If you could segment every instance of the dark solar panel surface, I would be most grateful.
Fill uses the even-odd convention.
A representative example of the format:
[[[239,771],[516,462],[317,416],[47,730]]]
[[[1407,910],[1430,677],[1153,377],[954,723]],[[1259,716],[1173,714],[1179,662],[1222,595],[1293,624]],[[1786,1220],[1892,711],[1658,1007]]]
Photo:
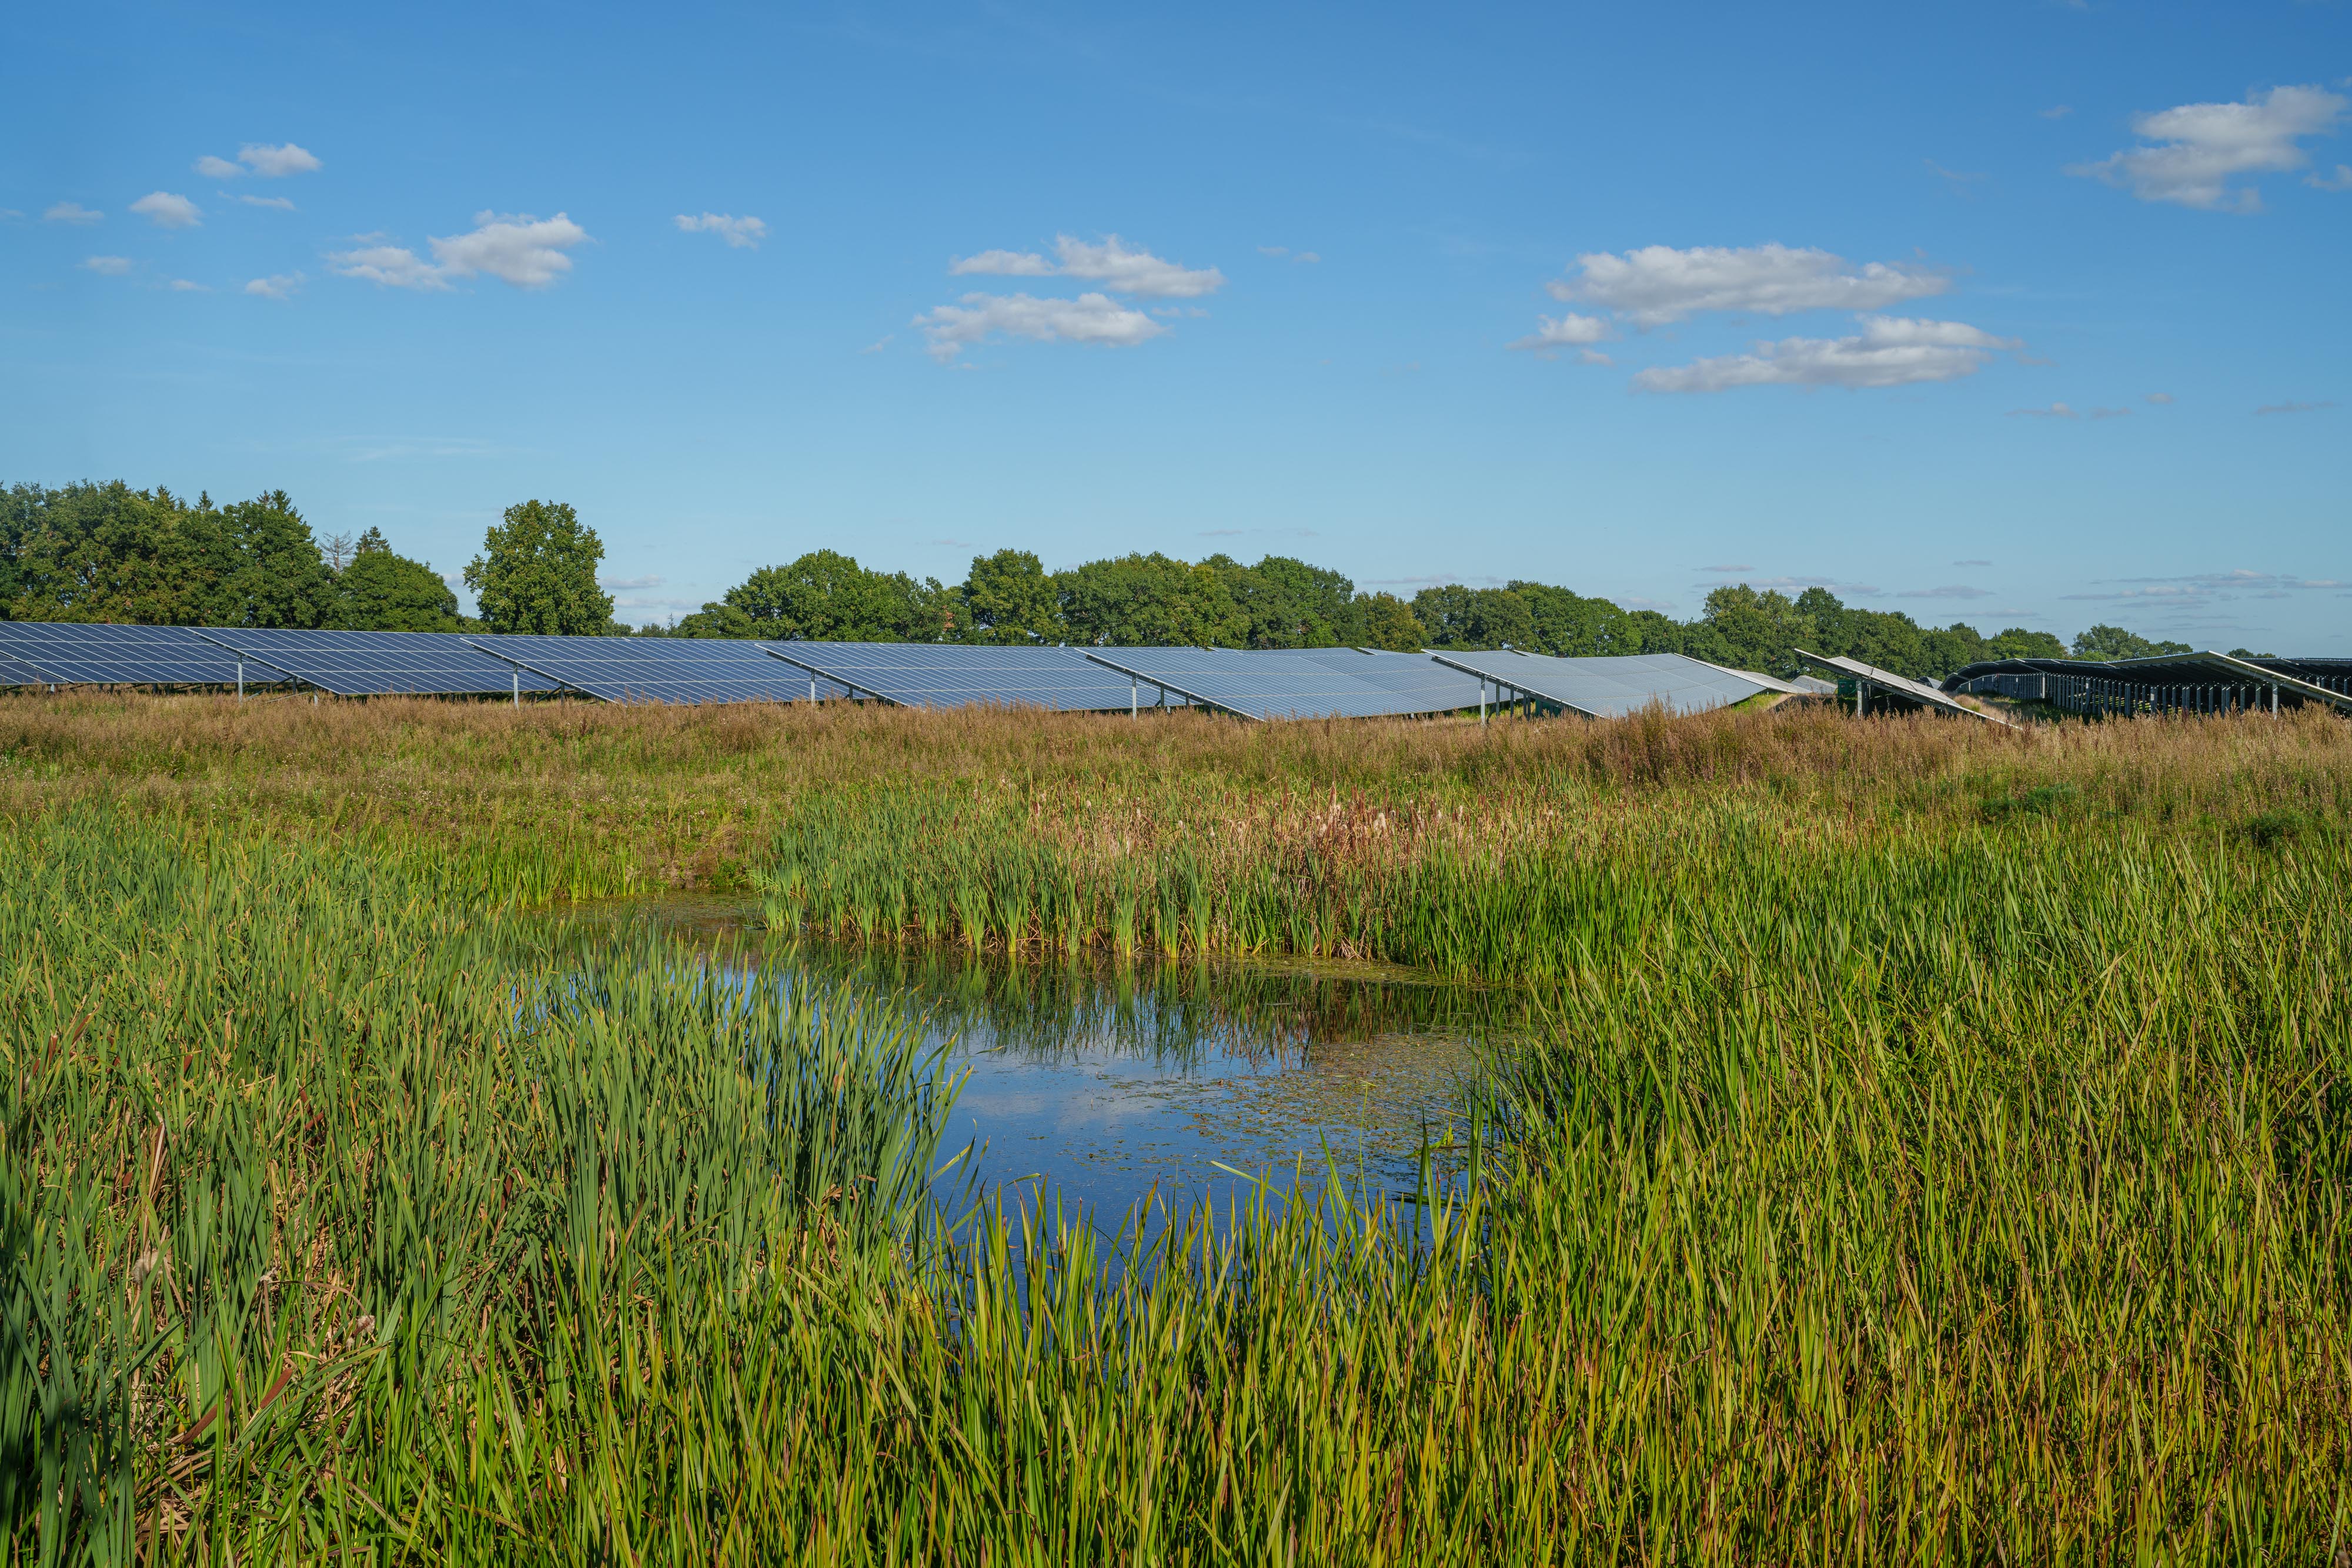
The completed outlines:
[[[33,664],[5,653],[0,653],[0,686],[58,685],[55,676]]]
[[[1347,674],[1317,659],[1296,652],[1139,648],[1088,649],[1089,659],[1149,682],[1161,682],[1202,702],[1255,718],[1364,717],[1441,711],[1457,705],[1437,699],[1402,694]]]
[[[1509,652],[1468,652],[1447,650],[1435,657],[1564,707],[1596,717],[1622,716],[1658,702],[1675,714],[1705,711],[1737,702],[1770,688],[1702,662],[1674,654],[1645,654],[1569,659]]]
[[[238,678],[236,655],[185,628],[9,622],[0,623],[0,650],[50,674],[60,684],[190,685],[234,685]],[[258,660],[247,659],[244,676],[248,686],[278,684],[285,676]]]
[[[504,695],[513,692],[518,673],[522,691],[539,693],[561,689],[557,683],[481,652],[459,634],[340,631],[270,631],[206,628],[204,634],[221,644],[266,660],[329,692],[345,695]]]
[[[1426,653],[1342,649],[1301,650],[1299,654],[1356,679],[1414,700],[1422,711],[1441,712],[1478,706],[1480,683],[1476,677],[1441,664]]]
[[[766,654],[756,642],[716,639],[614,638],[483,634],[466,639],[483,651],[520,664],[576,689],[612,702],[710,703],[804,700],[810,695],[810,676]],[[818,695],[830,698],[846,695],[839,687],[818,681]]]
[[[1129,681],[1087,659],[1081,651],[1064,647],[794,642],[765,644],[775,659],[820,671],[862,692],[907,706],[944,707],[979,704],[1032,706],[1058,711],[1127,710],[1133,695]]]

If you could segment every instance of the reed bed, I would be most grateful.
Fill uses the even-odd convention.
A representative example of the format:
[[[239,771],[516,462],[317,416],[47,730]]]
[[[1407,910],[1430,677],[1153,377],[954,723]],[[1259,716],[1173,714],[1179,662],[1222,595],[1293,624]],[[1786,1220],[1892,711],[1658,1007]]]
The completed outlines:
[[[0,1071],[8,1088],[1,1176],[0,1520],[13,1561],[981,1562],[2333,1563],[2352,1542],[2352,853],[2342,727],[2263,720],[2072,728],[2024,742],[1929,725],[1747,716],[1605,727],[1304,732],[1045,726],[1030,758],[982,766],[982,717],[759,715],[734,773],[697,721],[553,731],[572,714],[272,716],[298,787],[189,740],[187,774],[159,784],[129,761],[155,734],[94,706],[16,710],[0,823]],[[1346,909],[1326,887],[1362,886],[1365,931],[1464,970],[1533,976],[1539,1039],[1499,1061],[1416,1191],[1372,1199],[1315,1174],[1107,1237],[1087,1216],[938,1203],[936,1127],[953,1084],[887,1006],[855,992],[783,998],[721,988],[657,950],[560,958],[460,855],[467,840],[388,809],[346,839],[375,756],[430,758],[434,726],[488,786],[581,748],[580,800],[619,798],[626,747],[650,791],[725,776],[774,858],[772,898],[866,853],[846,801],[909,863],[1048,847],[1081,869],[1178,863],[1167,821],[1233,829],[1198,864],[1240,877],[1361,808],[1410,824],[1330,852],[1354,872],[1264,897],[1260,939],[1216,881],[1210,920],[1273,948],[1275,913]],[[874,930],[968,943],[949,883]],[[1399,916],[1413,890],[1492,904],[1478,918]],[[286,822],[231,807],[320,792]],[[1018,951],[1047,940],[1034,902]],[[1496,934],[1534,920],[1541,948]]]

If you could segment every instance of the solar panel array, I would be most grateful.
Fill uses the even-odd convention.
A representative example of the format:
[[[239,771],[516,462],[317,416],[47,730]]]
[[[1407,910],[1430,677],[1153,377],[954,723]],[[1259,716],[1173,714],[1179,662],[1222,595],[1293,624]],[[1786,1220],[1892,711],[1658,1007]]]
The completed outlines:
[[[341,695],[508,695],[514,692],[548,693],[562,689],[559,683],[486,653],[456,635],[411,632],[220,629],[202,632],[209,641],[273,664],[310,685]]]
[[[1393,689],[1361,679],[1327,662],[1329,653],[1184,648],[1088,649],[1087,658],[1150,686],[1253,719],[1381,716],[1447,711],[1465,704],[1447,697]]]
[[[1911,679],[1852,658],[1819,655],[1796,648],[1797,656],[1810,663],[1843,673],[1872,687],[1930,709],[1976,718],[2008,727],[2010,720],[1959,703],[1934,685]]]
[[[470,645],[572,689],[610,702],[692,704],[840,698],[847,691],[769,657],[756,642],[730,640],[481,634],[465,638]]]
[[[229,686],[240,682],[237,654],[186,628],[0,621],[0,652],[34,667],[56,684]],[[248,686],[281,684],[288,676],[258,658],[244,661],[243,681]]]
[[[1476,678],[1444,664],[1425,653],[1344,648],[1302,651],[1301,654],[1349,677],[1412,700],[1414,706],[1403,712],[1449,712],[1478,706],[1481,686]]]
[[[1132,697],[1130,683],[1088,660],[1081,651],[1057,646],[986,646],[812,642],[763,644],[767,653],[782,663],[827,677],[845,688],[904,706],[939,707],[986,704],[1068,711],[1126,710]]]
[[[1568,659],[1504,651],[1448,653],[1435,655],[1437,661],[1576,713],[1596,717],[1622,716],[1658,703],[1673,713],[1702,712],[1733,704],[1769,690],[1787,690],[1781,683],[1754,680],[1701,661],[1670,653]]]

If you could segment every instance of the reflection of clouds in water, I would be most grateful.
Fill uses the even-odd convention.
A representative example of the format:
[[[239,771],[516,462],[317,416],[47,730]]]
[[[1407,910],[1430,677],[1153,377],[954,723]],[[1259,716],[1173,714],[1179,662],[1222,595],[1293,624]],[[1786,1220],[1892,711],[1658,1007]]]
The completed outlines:
[[[614,912],[604,940],[652,924],[704,945],[737,985],[881,996],[924,1018],[966,1079],[945,1125],[949,1145],[982,1145],[977,1175],[986,1185],[1043,1176],[1066,1198],[1117,1213],[1145,1198],[1234,1185],[1219,1164],[1289,1179],[1302,1159],[1309,1183],[1323,1180],[1325,1158],[1392,1186],[1408,1184],[1425,1124],[1442,1132],[1454,1106],[1454,1077],[1473,1066],[1475,1037],[1517,1030],[1525,1016],[1517,994],[1452,987],[1379,966],[1195,964],[1122,968],[975,962],[961,953],[874,950],[801,942],[761,947],[740,910],[654,905]]]

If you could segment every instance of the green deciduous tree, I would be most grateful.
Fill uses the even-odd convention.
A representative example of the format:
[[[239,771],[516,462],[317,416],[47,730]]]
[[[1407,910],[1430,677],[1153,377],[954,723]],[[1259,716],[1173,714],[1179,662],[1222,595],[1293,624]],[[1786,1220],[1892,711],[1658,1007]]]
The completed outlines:
[[[2073,646],[2074,656],[2084,659],[2114,660],[2190,653],[2191,645],[2182,643],[2153,641],[2121,628],[2102,623],[2094,625],[2075,637]]]
[[[1268,555],[1249,568],[1220,553],[1202,563],[1217,572],[1244,622],[1239,641],[1246,648],[1272,649],[1335,646],[1340,644],[1350,620],[1353,583],[1345,575],[1291,558]]]
[[[1412,612],[1430,635],[1429,646],[1475,650],[1507,647],[1533,651],[1537,634],[1531,608],[1522,595],[1509,589],[1473,589],[1461,585],[1447,585],[1421,591],[1412,602]]]
[[[204,623],[227,627],[299,630],[317,629],[329,623],[338,609],[334,582],[310,529],[282,489],[221,509],[215,537],[219,568],[205,607]]]
[[[918,581],[903,573],[886,574],[864,570],[852,556],[820,549],[784,565],[761,569],[725,595],[724,600],[681,622],[677,631],[688,635],[865,642],[940,641],[952,627],[958,606],[936,580]]]
[[[1396,652],[1415,652],[1429,645],[1429,633],[1416,617],[1411,606],[1393,594],[1383,591],[1358,595],[1351,607],[1359,645]]]
[[[1226,580],[1210,564],[1192,565],[1155,552],[1092,562],[1056,575],[1065,622],[1074,642],[1120,646],[1237,646],[1247,633],[1247,621],[1233,599]]]
[[[347,564],[336,577],[336,625],[346,630],[455,632],[461,625],[456,595],[445,580],[426,564],[394,553],[379,530],[371,528],[353,546]]]
[[[580,523],[572,506],[533,499],[507,508],[502,522],[487,531],[484,551],[465,568],[464,582],[475,591],[483,620],[493,632],[565,635],[603,635],[611,624],[613,601],[595,581],[604,547],[594,530]]]
[[[79,483],[53,489],[21,485],[9,491],[8,517],[15,538],[8,575],[13,580],[7,614],[16,620],[160,624],[203,624],[221,567],[218,516],[206,503],[190,507],[163,488],[137,492],[117,480],[104,484]]]
[[[957,592],[963,612],[961,627],[966,640],[986,643],[1020,644],[1034,642],[1057,643],[1066,639],[1057,586],[1034,553],[1009,549],[973,559],[968,579]]]

